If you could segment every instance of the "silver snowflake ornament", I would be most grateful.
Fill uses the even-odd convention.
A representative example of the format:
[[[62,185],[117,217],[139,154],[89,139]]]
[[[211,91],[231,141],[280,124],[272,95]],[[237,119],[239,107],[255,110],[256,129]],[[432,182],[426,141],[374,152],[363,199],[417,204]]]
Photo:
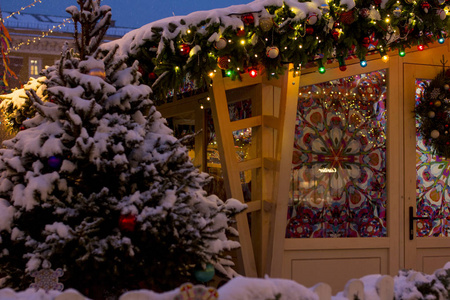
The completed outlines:
[[[59,278],[64,274],[63,270],[60,268],[53,270],[49,268],[44,268],[38,271],[35,271],[30,275],[35,278],[35,283],[30,284],[30,288],[35,288],[37,292],[37,290],[42,289],[46,291],[53,290],[61,291],[64,289],[64,285],[58,282]]]
[[[436,99],[440,94],[440,88],[434,88],[430,95],[432,99]]]

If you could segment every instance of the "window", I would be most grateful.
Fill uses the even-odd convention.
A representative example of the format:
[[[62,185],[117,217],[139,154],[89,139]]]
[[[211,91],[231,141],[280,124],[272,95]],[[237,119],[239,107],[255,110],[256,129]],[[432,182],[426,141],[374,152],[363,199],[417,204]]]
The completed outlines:
[[[299,94],[291,179],[290,200],[286,238],[361,237],[383,237],[387,235],[386,222],[386,205],[387,201],[386,184],[386,100],[387,92],[385,82],[386,70],[348,77],[300,88]]]
[[[29,76],[35,78],[37,78],[39,75],[41,68],[41,61],[40,59],[32,58],[29,61]]]

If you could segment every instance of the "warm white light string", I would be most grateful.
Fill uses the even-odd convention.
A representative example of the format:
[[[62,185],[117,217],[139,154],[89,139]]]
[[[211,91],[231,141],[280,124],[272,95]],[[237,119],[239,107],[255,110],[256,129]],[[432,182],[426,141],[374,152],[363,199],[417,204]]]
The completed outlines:
[[[39,2],[40,3],[42,3],[42,0],[35,0],[34,2],[24,7],[23,7],[19,10],[10,14],[10,15],[5,18],[1,18],[1,15],[0,18],[0,22],[3,22],[8,19],[17,14],[19,14],[24,10],[30,7],[36,6],[34,5]]]
[[[40,36],[28,39],[26,42],[22,42],[17,45],[10,48],[8,52],[9,54],[12,50],[17,51],[21,46],[25,45],[29,45],[38,41],[52,33],[56,29],[61,29],[61,28],[66,26],[66,23],[70,23],[74,21],[73,20],[72,18],[68,18],[64,20],[63,21],[61,24],[53,26],[52,28],[47,31],[43,32],[42,33]]]

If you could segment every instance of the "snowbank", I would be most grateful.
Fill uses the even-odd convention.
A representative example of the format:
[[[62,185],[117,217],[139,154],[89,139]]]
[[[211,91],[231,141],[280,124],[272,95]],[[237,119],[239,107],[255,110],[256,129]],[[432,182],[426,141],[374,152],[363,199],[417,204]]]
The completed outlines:
[[[366,276],[360,279],[351,279],[342,291],[331,297],[331,289],[327,284],[321,283],[309,288],[290,280],[284,279],[275,279],[267,277],[263,279],[257,278],[236,277],[218,289],[190,284],[186,284],[175,290],[160,294],[147,290],[131,291],[121,295],[120,300],[175,300],[190,299],[219,300],[347,300],[354,300],[356,295],[360,300],[382,300],[403,299],[449,299],[450,286],[446,286],[450,278],[450,261],[441,269],[436,270],[433,274],[425,274],[411,270],[403,270],[395,277],[377,274]],[[21,292],[16,292],[10,289],[1,289],[0,294],[0,300],[83,300],[88,299],[74,290],[70,289],[63,292],[51,291],[47,293],[42,290],[29,289]]]

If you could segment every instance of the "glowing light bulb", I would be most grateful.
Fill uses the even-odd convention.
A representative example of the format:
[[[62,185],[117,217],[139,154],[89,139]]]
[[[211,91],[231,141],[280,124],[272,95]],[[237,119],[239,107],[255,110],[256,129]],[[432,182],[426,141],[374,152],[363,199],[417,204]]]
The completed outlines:
[[[417,48],[419,51],[423,51],[424,49],[424,45],[420,44],[417,46]]]
[[[255,78],[258,74],[258,73],[256,69],[251,69],[249,72],[250,77]]]
[[[365,60],[361,60],[360,63],[361,68],[362,67],[366,67],[367,65],[367,61]]]

